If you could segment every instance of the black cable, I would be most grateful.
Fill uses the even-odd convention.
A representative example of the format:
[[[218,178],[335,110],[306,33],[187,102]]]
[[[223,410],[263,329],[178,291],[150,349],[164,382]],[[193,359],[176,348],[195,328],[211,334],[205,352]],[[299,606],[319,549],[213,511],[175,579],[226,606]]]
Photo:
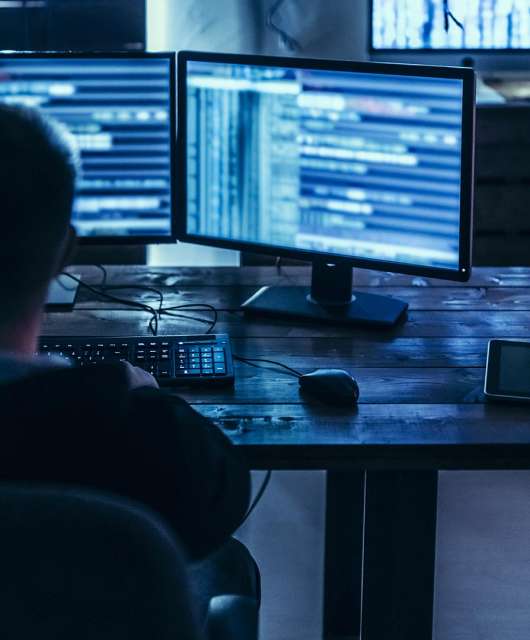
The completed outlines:
[[[104,291],[100,291],[96,288],[83,282],[82,280],[64,271],[65,276],[70,278],[95,295],[99,296],[125,306],[131,307],[143,310],[151,314],[151,319],[149,323],[149,328],[155,337],[158,333],[158,312],[152,307],[146,304],[117,297],[106,293]]]
[[[240,526],[245,523],[252,513],[262,498],[267,488],[270,481],[272,475],[272,471],[268,470],[258,492],[257,492],[242,521],[240,524]]]
[[[276,0],[271,6],[268,12],[267,17],[266,24],[269,29],[278,35],[281,41],[286,48],[292,52],[295,52],[301,49],[300,43],[277,25],[274,20],[276,15],[287,0]]]
[[[149,327],[154,336],[158,334],[158,319],[165,315],[176,318],[202,323],[208,325],[207,334],[211,333],[215,327],[218,321],[218,314],[217,310],[214,306],[204,303],[189,303],[177,305],[170,307],[164,307],[164,294],[159,290],[153,287],[145,285],[107,285],[108,275],[107,270],[101,265],[93,265],[102,271],[102,280],[100,284],[95,286],[88,285],[68,272],[61,274],[71,279],[81,286],[96,295],[117,303],[142,311],[145,311],[151,314],[151,319],[149,323]],[[112,295],[106,292],[113,291],[122,291],[124,290],[135,290],[149,292],[155,294],[159,299],[158,310],[148,304],[119,297]],[[205,309],[213,312],[214,315],[212,320],[184,314],[172,313],[172,312],[185,309]],[[62,282],[60,286],[65,286]]]
[[[102,265],[98,264],[93,265],[102,272],[102,280],[100,284],[98,286],[105,288],[107,284],[108,277],[108,273],[106,268]]]
[[[253,363],[262,363],[271,364],[282,368],[288,371],[293,377],[300,378],[303,374],[288,366],[282,363],[275,361],[267,359],[255,358],[245,358],[237,355],[233,355],[233,359],[246,364],[260,368],[259,365]]]
[[[449,31],[450,21],[451,20],[463,31],[465,31],[463,24],[456,18],[449,8],[449,0],[443,0],[444,24],[444,29],[446,33]]]
[[[74,291],[78,286],[73,287],[69,287],[62,282],[62,276],[70,276],[69,272],[63,272],[54,279],[60,287],[67,291]],[[94,266],[102,271],[102,279],[101,283],[97,285],[99,287],[105,290],[108,276],[107,271],[103,265],[96,264],[92,266]]]
[[[187,303],[170,307],[166,307],[161,310],[161,315],[167,315],[171,317],[183,317],[187,318],[210,325],[206,333],[210,334],[218,323],[218,311],[214,306],[206,303]],[[178,311],[184,309],[197,309],[195,310],[205,309],[213,312],[213,319],[211,320],[201,319],[196,317],[171,314],[172,311]]]

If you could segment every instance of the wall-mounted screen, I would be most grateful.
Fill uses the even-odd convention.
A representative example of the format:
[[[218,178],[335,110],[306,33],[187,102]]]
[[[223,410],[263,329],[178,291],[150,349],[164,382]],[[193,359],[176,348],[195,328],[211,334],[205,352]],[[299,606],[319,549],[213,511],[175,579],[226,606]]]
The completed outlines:
[[[526,0],[476,0],[461,2],[445,0],[373,0],[372,9],[372,48],[376,50],[387,49],[403,50],[432,49],[451,49],[474,50],[509,49],[517,50],[530,49],[530,2]]]

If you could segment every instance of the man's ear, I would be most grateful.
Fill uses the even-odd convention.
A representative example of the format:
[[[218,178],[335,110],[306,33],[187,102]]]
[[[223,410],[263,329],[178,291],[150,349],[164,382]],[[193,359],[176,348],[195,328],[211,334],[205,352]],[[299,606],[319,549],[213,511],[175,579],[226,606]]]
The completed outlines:
[[[72,225],[70,225],[63,246],[63,254],[59,263],[59,268],[58,273],[61,273],[72,261],[78,245],[77,236],[75,229]]]

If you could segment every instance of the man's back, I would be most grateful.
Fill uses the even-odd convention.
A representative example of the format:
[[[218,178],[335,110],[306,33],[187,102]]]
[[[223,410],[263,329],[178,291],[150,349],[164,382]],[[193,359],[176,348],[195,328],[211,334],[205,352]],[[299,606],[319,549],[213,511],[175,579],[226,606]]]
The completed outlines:
[[[63,368],[39,370],[0,385],[0,411],[3,419],[0,434],[0,480],[7,481],[70,484],[103,489],[143,502],[160,513],[174,529],[192,558],[203,557],[223,543],[237,527],[244,516],[249,500],[249,472],[228,439],[214,426],[180,399],[168,396],[155,388],[142,388],[131,391],[125,367],[108,365],[92,369]]]

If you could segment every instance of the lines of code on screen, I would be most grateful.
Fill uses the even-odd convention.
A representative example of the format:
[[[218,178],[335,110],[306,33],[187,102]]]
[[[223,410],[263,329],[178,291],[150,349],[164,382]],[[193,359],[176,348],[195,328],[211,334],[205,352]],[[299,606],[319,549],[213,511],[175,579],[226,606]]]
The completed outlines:
[[[530,45],[530,0],[482,0],[450,1],[444,4],[444,0],[373,0],[372,31],[372,42],[375,49],[529,49]],[[451,12],[462,27],[462,29],[446,12]]]
[[[0,59],[0,100],[9,104],[35,106],[64,124],[76,140],[81,156],[81,168],[74,207],[73,222],[80,236],[171,236],[170,65],[168,60],[139,58],[115,59],[14,58],[4,57]]]
[[[353,257],[454,269],[459,265],[462,92],[461,80],[249,66],[189,61],[187,78],[188,94],[187,148],[188,168],[188,230],[189,234]]]

